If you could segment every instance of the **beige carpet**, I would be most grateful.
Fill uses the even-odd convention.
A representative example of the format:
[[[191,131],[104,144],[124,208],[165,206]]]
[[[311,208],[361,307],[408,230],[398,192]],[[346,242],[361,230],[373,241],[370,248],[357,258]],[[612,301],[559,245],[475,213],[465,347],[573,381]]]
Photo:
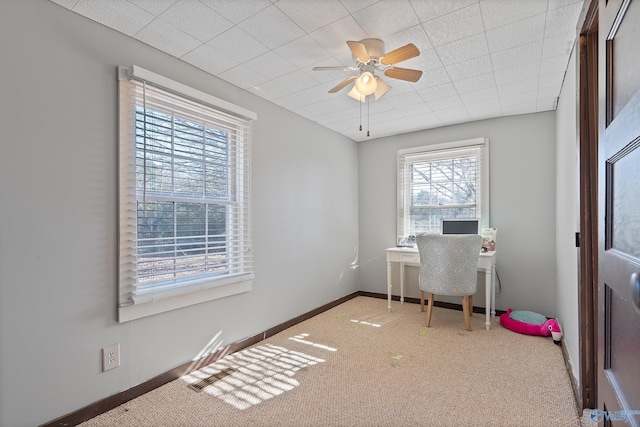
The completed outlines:
[[[364,297],[357,297],[240,352],[231,355],[188,376],[170,383],[82,424],[86,426],[568,426],[580,427],[580,420],[560,348],[548,337],[524,336],[502,328],[496,317],[489,332],[484,329],[484,316],[476,314],[472,317],[472,333],[465,330],[462,312],[435,307],[430,329],[424,326],[425,316],[416,304],[393,302],[393,312],[387,313],[386,300]],[[194,391],[189,385],[215,374],[221,379],[213,377],[201,392]]]

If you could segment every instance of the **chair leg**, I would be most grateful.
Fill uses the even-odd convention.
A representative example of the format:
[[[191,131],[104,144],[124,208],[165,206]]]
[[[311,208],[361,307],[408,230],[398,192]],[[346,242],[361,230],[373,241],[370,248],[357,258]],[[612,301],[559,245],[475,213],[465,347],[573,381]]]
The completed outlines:
[[[431,318],[434,299],[434,295],[432,293],[428,293],[428,301],[427,312],[426,327],[430,327]]]
[[[469,312],[469,297],[470,296],[467,295],[463,296],[463,298],[462,307],[463,305],[463,313],[467,331],[472,331],[471,326]]]
[[[473,299],[473,295],[469,295],[469,316],[473,316],[473,305],[472,301]]]
[[[421,312],[424,312],[424,300],[425,292],[422,290],[420,290],[420,302]]]

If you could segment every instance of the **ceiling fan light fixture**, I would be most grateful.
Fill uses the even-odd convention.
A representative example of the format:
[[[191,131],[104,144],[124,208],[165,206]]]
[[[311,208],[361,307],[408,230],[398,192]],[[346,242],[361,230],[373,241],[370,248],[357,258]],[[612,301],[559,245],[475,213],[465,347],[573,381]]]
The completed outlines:
[[[373,76],[371,72],[367,71],[361,74],[355,81],[355,87],[357,91],[361,94],[365,96],[373,94],[377,88],[377,79]]]
[[[352,98],[357,100],[363,103],[365,102],[366,96],[362,94],[356,89],[355,84],[349,92],[348,91],[348,96],[352,97]]]

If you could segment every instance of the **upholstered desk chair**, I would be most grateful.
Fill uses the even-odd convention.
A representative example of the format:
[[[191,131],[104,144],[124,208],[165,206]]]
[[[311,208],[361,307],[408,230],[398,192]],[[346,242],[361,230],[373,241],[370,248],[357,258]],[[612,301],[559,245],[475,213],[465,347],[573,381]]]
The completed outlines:
[[[466,330],[471,331],[470,317],[472,313],[472,296],[477,290],[477,278],[478,258],[481,250],[482,240],[481,235],[437,235],[426,234],[415,236],[420,258],[419,284],[420,290],[421,311],[424,311],[424,293],[428,293],[428,301],[426,326],[430,328],[434,295],[451,296],[463,296],[462,304]]]

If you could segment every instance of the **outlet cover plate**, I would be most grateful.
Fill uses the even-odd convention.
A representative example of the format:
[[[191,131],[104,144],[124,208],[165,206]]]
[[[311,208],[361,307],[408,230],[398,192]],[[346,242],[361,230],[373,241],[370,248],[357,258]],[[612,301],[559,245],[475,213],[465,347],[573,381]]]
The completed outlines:
[[[118,343],[102,348],[103,368],[103,372],[107,371],[120,366],[120,347],[119,343]]]

